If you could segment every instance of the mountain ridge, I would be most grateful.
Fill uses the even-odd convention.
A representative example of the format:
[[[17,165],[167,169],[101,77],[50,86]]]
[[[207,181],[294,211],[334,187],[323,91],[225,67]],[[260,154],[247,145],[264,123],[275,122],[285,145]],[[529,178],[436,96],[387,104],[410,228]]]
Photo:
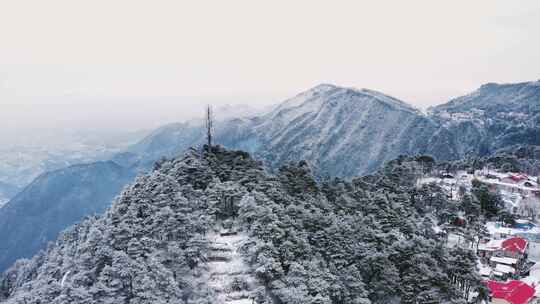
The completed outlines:
[[[480,110],[490,110],[494,106],[508,106],[514,104],[518,104],[529,101],[534,102],[538,102],[540,94],[540,80],[536,81],[532,81],[516,83],[487,83],[482,85],[474,91],[466,95],[454,98],[447,102],[430,108],[434,113],[445,111],[456,112],[462,110],[469,110],[474,107]]]
[[[540,144],[540,115],[534,113],[534,105],[540,105],[540,93],[522,100],[533,105],[515,118],[504,109],[496,113],[490,113],[470,111],[445,116],[442,111],[435,114],[425,115],[413,107],[402,102],[395,102],[394,98],[375,91],[341,88],[334,85],[323,84],[298,94],[266,113],[253,117],[216,121],[215,141],[229,148],[247,151],[265,164],[269,171],[275,171],[287,163],[305,160],[311,165],[318,179],[334,176],[347,179],[353,176],[374,172],[386,162],[403,155],[429,154],[439,160],[451,160],[476,155],[488,155],[494,151],[522,143]],[[204,142],[204,126],[188,123],[178,123],[163,126],[112,159],[132,175],[150,170],[155,162],[163,157],[174,158],[193,146],[201,147]],[[32,199],[45,202],[58,190],[49,188],[50,193],[44,192],[37,195]],[[114,196],[122,189],[118,184],[114,190],[107,193],[108,202],[100,201],[99,206],[108,205]],[[96,193],[100,191],[81,181],[73,187]],[[484,103],[491,95],[475,95],[479,100],[466,99],[465,102]],[[39,242],[40,235],[28,235],[27,243]],[[491,92],[500,86],[492,84],[477,92]],[[14,230],[26,230],[24,226],[14,226]],[[115,171],[111,165],[109,174],[113,176]],[[62,177],[57,175],[58,184],[62,184]],[[510,86],[509,92],[519,92]],[[0,257],[5,249],[0,248]],[[55,200],[49,202],[53,208]],[[390,102],[383,102],[386,97]],[[131,180],[126,178],[124,184]]]
[[[321,125],[327,124],[322,116],[328,114],[326,121],[331,121],[334,115],[325,107],[331,108],[330,105],[341,107],[352,99],[359,102],[353,102],[348,110],[360,108],[367,103],[380,103],[380,115],[384,116],[395,111],[403,111],[413,115],[412,123],[403,118],[403,124],[408,124],[413,130],[394,131],[398,138],[402,134],[417,134],[417,136],[427,136],[424,144],[416,144],[413,139],[410,144],[398,143],[392,144],[400,151],[382,157],[373,163],[365,164],[358,172],[330,172],[335,175],[344,176],[364,173],[373,171],[384,162],[393,158],[400,154],[423,153],[428,153],[442,160],[459,158],[470,153],[488,153],[482,150],[490,149],[495,150],[505,145],[499,143],[490,148],[478,139],[489,131],[485,128],[486,118],[482,117],[475,117],[465,120],[463,124],[453,127],[451,121],[436,113],[425,114],[413,106],[398,99],[373,90],[340,87],[332,84],[323,83],[300,93],[286,100],[269,112],[255,117],[229,120],[225,122],[218,123],[216,129],[216,139],[226,146],[245,150],[262,158],[272,158],[262,150],[267,150],[267,146],[294,144],[294,138],[284,143],[283,136],[296,137],[300,136],[290,125],[297,124],[311,127],[307,120],[319,119]],[[191,139],[189,144],[193,145],[202,144],[202,126],[192,128],[186,132]],[[167,149],[165,156],[172,157],[190,145],[185,143],[179,145],[174,149]],[[512,84],[505,85],[487,84],[480,91],[487,87],[512,86]],[[420,130],[427,127],[428,131],[415,131],[412,124],[417,124]],[[359,114],[351,126],[355,127],[362,118]],[[381,149],[376,149],[370,152],[371,157],[375,157]],[[529,86],[535,82],[518,83],[517,86]],[[285,157],[277,157],[279,163],[290,160]],[[304,154],[303,158],[313,161],[314,157]],[[279,165],[270,159],[270,167]],[[366,145],[378,145],[367,140]],[[427,142],[437,148],[428,148]],[[328,125],[325,130],[336,126]],[[429,134],[436,134],[439,139]],[[465,98],[473,93],[460,97]],[[373,123],[381,123],[374,120]],[[464,103],[470,102],[466,99]]]

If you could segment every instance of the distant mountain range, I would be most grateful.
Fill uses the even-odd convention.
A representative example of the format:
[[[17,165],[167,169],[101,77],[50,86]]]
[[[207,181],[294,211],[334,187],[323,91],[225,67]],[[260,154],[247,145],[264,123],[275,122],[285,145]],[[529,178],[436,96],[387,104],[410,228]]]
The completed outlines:
[[[78,165],[42,174],[4,206],[0,210],[0,269],[4,269],[11,265],[16,259],[23,257],[31,257],[39,250],[45,247],[48,241],[55,239],[60,231],[77,222],[87,215],[100,214],[109,206],[112,200],[134,176],[132,171],[122,167],[111,161],[82,165]]]
[[[492,83],[484,85],[472,93],[452,100],[445,104],[434,107],[429,110],[430,115],[445,129],[452,135],[451,145],[457,148],[458,156],[463,156],[471,153],[475,154],[486,155],[503,148],[518,144],[540,145],[540,81],[511,84],[496,84]]]
[[[540,104],[539,100],[540,92],[540,80],[538,81],[526,82],[511,84],[502,84],[490,83],[483,85],[477,90],[467,95],[456,98],[451,100],[447,103],[431,108],[432,112],[437,113],[445,112],[452,113],[464,113],[472,110],[483,111],[488,114],[505,113],[519,113],[540,112]]]
[[[440,160],[458,159],[470,155],[486,155],[499,149],[517,144],[529,144],[540,145],[540,81],[514,84],[487,84],[468,95],[454,99],[447,103],[430,109],[427,115],[402,101],[375,91],[364,89],[360,90],[323,84],[302,93],[284,102],[266,114],[249,118],[239,118],[219,122],[216,127],[216,142],[230,148],[246,150],[265,162],[267,166],[274,169],[287,162],[302,159],[307,160],[319,175],[349,177],[375,171],[382,164],[400,155],[429,154]],[[143,163],[149,163],[163,156],[172,157],[189,147],[203,143],[204,133],[202,126],[183,123],[167,125],[155,131],[142,141],[128,149],[132,160],[137,159]]]
[[[290,161],[307,160],[317,175],[322,178],[329,176],[351,177],[375,171],[384,163],[401,155],[429,154],[440,160],[452,160],[471,155],[487,155],[499,149],[518,144],[540,145],[540,81],[514,84],[487,84],[472,93],[431,109],[425,114],[400,100],[372,90],[346,88],[323,84],[299,94],[261,115],[216,121],[215,134],[216,142],[229,148],[245,150],[264,162],[271,171]],[[138,172],[148,170],[155,161],[162,157],[174,157],[193,146],[201,146],[204,141],[204,130],[199,121],[166,125],[156,130],[139,142],[113,157],[112,162],[100,163],[98,171],[91,165],[70,167],[37,179],[19,195],[0,209],[0,259],[0,271],[17,258],[23,256],[31,256],[49,240],[54,239],[59,231],[90,213],[102,211],[126,183]],[[48,214],[55,216],[31,232],[27,224]],[[25,204],[38,204],[39,209],[24,208]],[[10,219],[13,215],[10,210],[18,210],[17,217]],[[93,194],[84,196],[73,195],[80,192]],[[69,184],[64,176],[71,176]],[[19,244],[33,244],[24,248]],[[58,221],[65,217],[67,221]]]

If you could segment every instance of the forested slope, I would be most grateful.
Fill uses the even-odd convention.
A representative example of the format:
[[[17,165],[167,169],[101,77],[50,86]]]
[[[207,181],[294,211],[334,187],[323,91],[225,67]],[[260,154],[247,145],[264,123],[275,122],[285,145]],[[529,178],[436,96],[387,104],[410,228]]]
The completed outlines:
[[[153,172],[139,178],[130,185],[103,216],[89,218],[65,231],[57,241],[32,259],[19,261],[0,278],[0,297],[7,303],[222,303],[220,296],[210,282],[212,243],[208,238],[226,226],[248,237],[240,248],[243,261],[257,282],[236,282],[223,288],[232,290],[243,284],[251,284],[249,299],[259,303],[464,303],[463,296],[478,286],[479,282],[474,270],[474,257],[463,252],[447,249],[432,228],[436,217],[432,216],[432,208],[417,206],[432,206],[432,191],[417,192],[414,183],[416,161],[403,158],[390,163],[377,174],[356,179],[349,183],[339,180],[318,184],[313,178],[306,162],[284,166],[275,174],[268,173],[246,153],[213,147],[212,152],[202,155],[192,149],[184,156],[159,163]]]

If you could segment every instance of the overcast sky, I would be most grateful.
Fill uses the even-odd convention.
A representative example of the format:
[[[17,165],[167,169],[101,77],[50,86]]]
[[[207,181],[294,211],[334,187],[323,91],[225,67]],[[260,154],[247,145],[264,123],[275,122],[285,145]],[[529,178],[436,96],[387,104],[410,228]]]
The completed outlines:
[[[291,1],[241,1],[83,0],[2,0],[0,4],[0,128],[5,133],[59,127],[87,127],[148,128],[199,113],[205,103],[239,103],[261,105],[278,102],[322,82],[378,90],[422,108],[468,92],[487,82],[516,82],[540,79],[540,0],[502,1],[491,0],[437,1]]]

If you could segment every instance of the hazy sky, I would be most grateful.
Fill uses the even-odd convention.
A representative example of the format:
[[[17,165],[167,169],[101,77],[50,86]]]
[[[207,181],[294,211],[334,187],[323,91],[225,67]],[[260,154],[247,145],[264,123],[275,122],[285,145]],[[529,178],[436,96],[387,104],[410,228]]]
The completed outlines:
[[[89,127],[148,128],[199,113],[204,103],[248,103],[256,105],[275,103],[322,82],[378,90],[420,107],[439,103],[472,90],[485,82],[516,82],[540,79],[540,0],[412,1],[254,1],[223,1],[49,0],[0,0],[0,129],[10,133],[31,129],[62,127]]]

